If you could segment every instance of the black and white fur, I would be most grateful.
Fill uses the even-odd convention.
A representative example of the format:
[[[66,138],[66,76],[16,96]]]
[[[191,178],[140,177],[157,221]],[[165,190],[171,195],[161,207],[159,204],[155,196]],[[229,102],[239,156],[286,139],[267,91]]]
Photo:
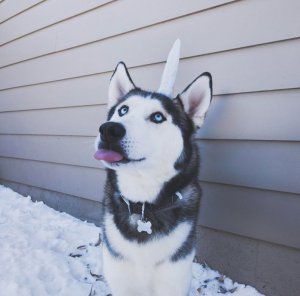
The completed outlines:
[[[103,241],[103,266],[105,276],[114,296],[167,296],[187,296],[190,286],[192,262],[195,254],[195,234],[201,191],[198,180],[199,155],[193,136],[195,130],[202,125],[212,97],[212,76],[206,72],[197,77],[183,92],[172,98],[172,91],[177,69],[171,69],[177,67],[175,55],[179,55],[179,49],[173,56],[173,66],[167,64],[159,92],[145,91],[135,86],[124,63],[120,62],[117,66],[110,81],[107,122],[102,127],[96,141],[96,149],[109,149],[122,155],[123,159],[115,162],[103,161],[107,169],[107,178],[102,219]],[[137,231],[137,222],[141,217],[141,206],[145,202],[145,219],[152,223],[152,234]],[[118,129],[113,128],[116,124],[124,129],[120,136]],[[128,206],[123,198],[129,202],[133,211],[129,214]],[[152,120],[161,119],[160,114],[164,120],[160,123]],[[182,200],[176,196],[178,192],[182,195]],[[107,123],[112,123],[107,127]]]

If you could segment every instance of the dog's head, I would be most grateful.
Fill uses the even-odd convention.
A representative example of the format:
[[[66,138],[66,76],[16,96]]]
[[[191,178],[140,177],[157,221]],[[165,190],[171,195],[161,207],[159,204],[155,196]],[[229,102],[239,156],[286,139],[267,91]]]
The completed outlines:
[[[124,63],[120,62],[112,75],[109,87],[108,114],[107,121],[100,126],[99,133],[95,143],[96,147],[95,158],[102,161],[106,167],[116,170],[129,169],[143,170],[147,169],[154,170],[165,168],[173,169],[186,159],[185,150],[190,145],[193,132],[202,125],[212,97],[212,82],[211,75],[207,72],[200,75],[178,95],[173,99],[172,94],[179,58],[179,42],[177,41],[170,52],[164,72],[160,88],[157,92],[144,91],[135,86]]]

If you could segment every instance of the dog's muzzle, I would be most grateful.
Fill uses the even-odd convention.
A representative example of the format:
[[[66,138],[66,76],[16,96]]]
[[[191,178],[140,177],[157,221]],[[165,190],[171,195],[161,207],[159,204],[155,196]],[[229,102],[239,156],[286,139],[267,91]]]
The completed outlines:
[[[124,138],[126,131],[123,125],[119,123],[113,122],[107,122],[102,124],[99,129],[101,141],[98,148],[94,156],[98,160],[103,160],[111,163],[115,162],[124,161],[124,154],[122,150],[119,145],[120,140]]]

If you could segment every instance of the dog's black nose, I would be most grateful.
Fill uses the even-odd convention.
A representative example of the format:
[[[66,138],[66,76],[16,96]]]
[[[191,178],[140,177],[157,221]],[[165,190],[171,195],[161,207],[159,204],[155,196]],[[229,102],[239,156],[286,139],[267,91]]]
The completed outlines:
[[[101,136],[101,140],[107,142],[116,142],[122,139],[125,135],[126,131],[123,125],[119,123],[113,122],[106,122],[100,126],[99,131]]]

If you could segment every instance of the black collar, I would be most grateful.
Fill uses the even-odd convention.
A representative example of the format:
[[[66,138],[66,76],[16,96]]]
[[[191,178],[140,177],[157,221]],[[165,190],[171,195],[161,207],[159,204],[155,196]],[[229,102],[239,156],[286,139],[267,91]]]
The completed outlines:
[[[142,214],[143,204],[145,205],[144,207],[145,211],[149,212],[150,211],[153,213],[163,212],[167,211],[180,207],[180,202],[183,198],[182,194],[179,192],[177,192],[168,198],[164,199],[164,201],[162,204],[158,204],[146,202],[145,203],[139,202],[135,203],[129,200],[120,193],[119,192],[119,197],[121,201],[122,204],[128,209],[129,215],[134,214]]]

